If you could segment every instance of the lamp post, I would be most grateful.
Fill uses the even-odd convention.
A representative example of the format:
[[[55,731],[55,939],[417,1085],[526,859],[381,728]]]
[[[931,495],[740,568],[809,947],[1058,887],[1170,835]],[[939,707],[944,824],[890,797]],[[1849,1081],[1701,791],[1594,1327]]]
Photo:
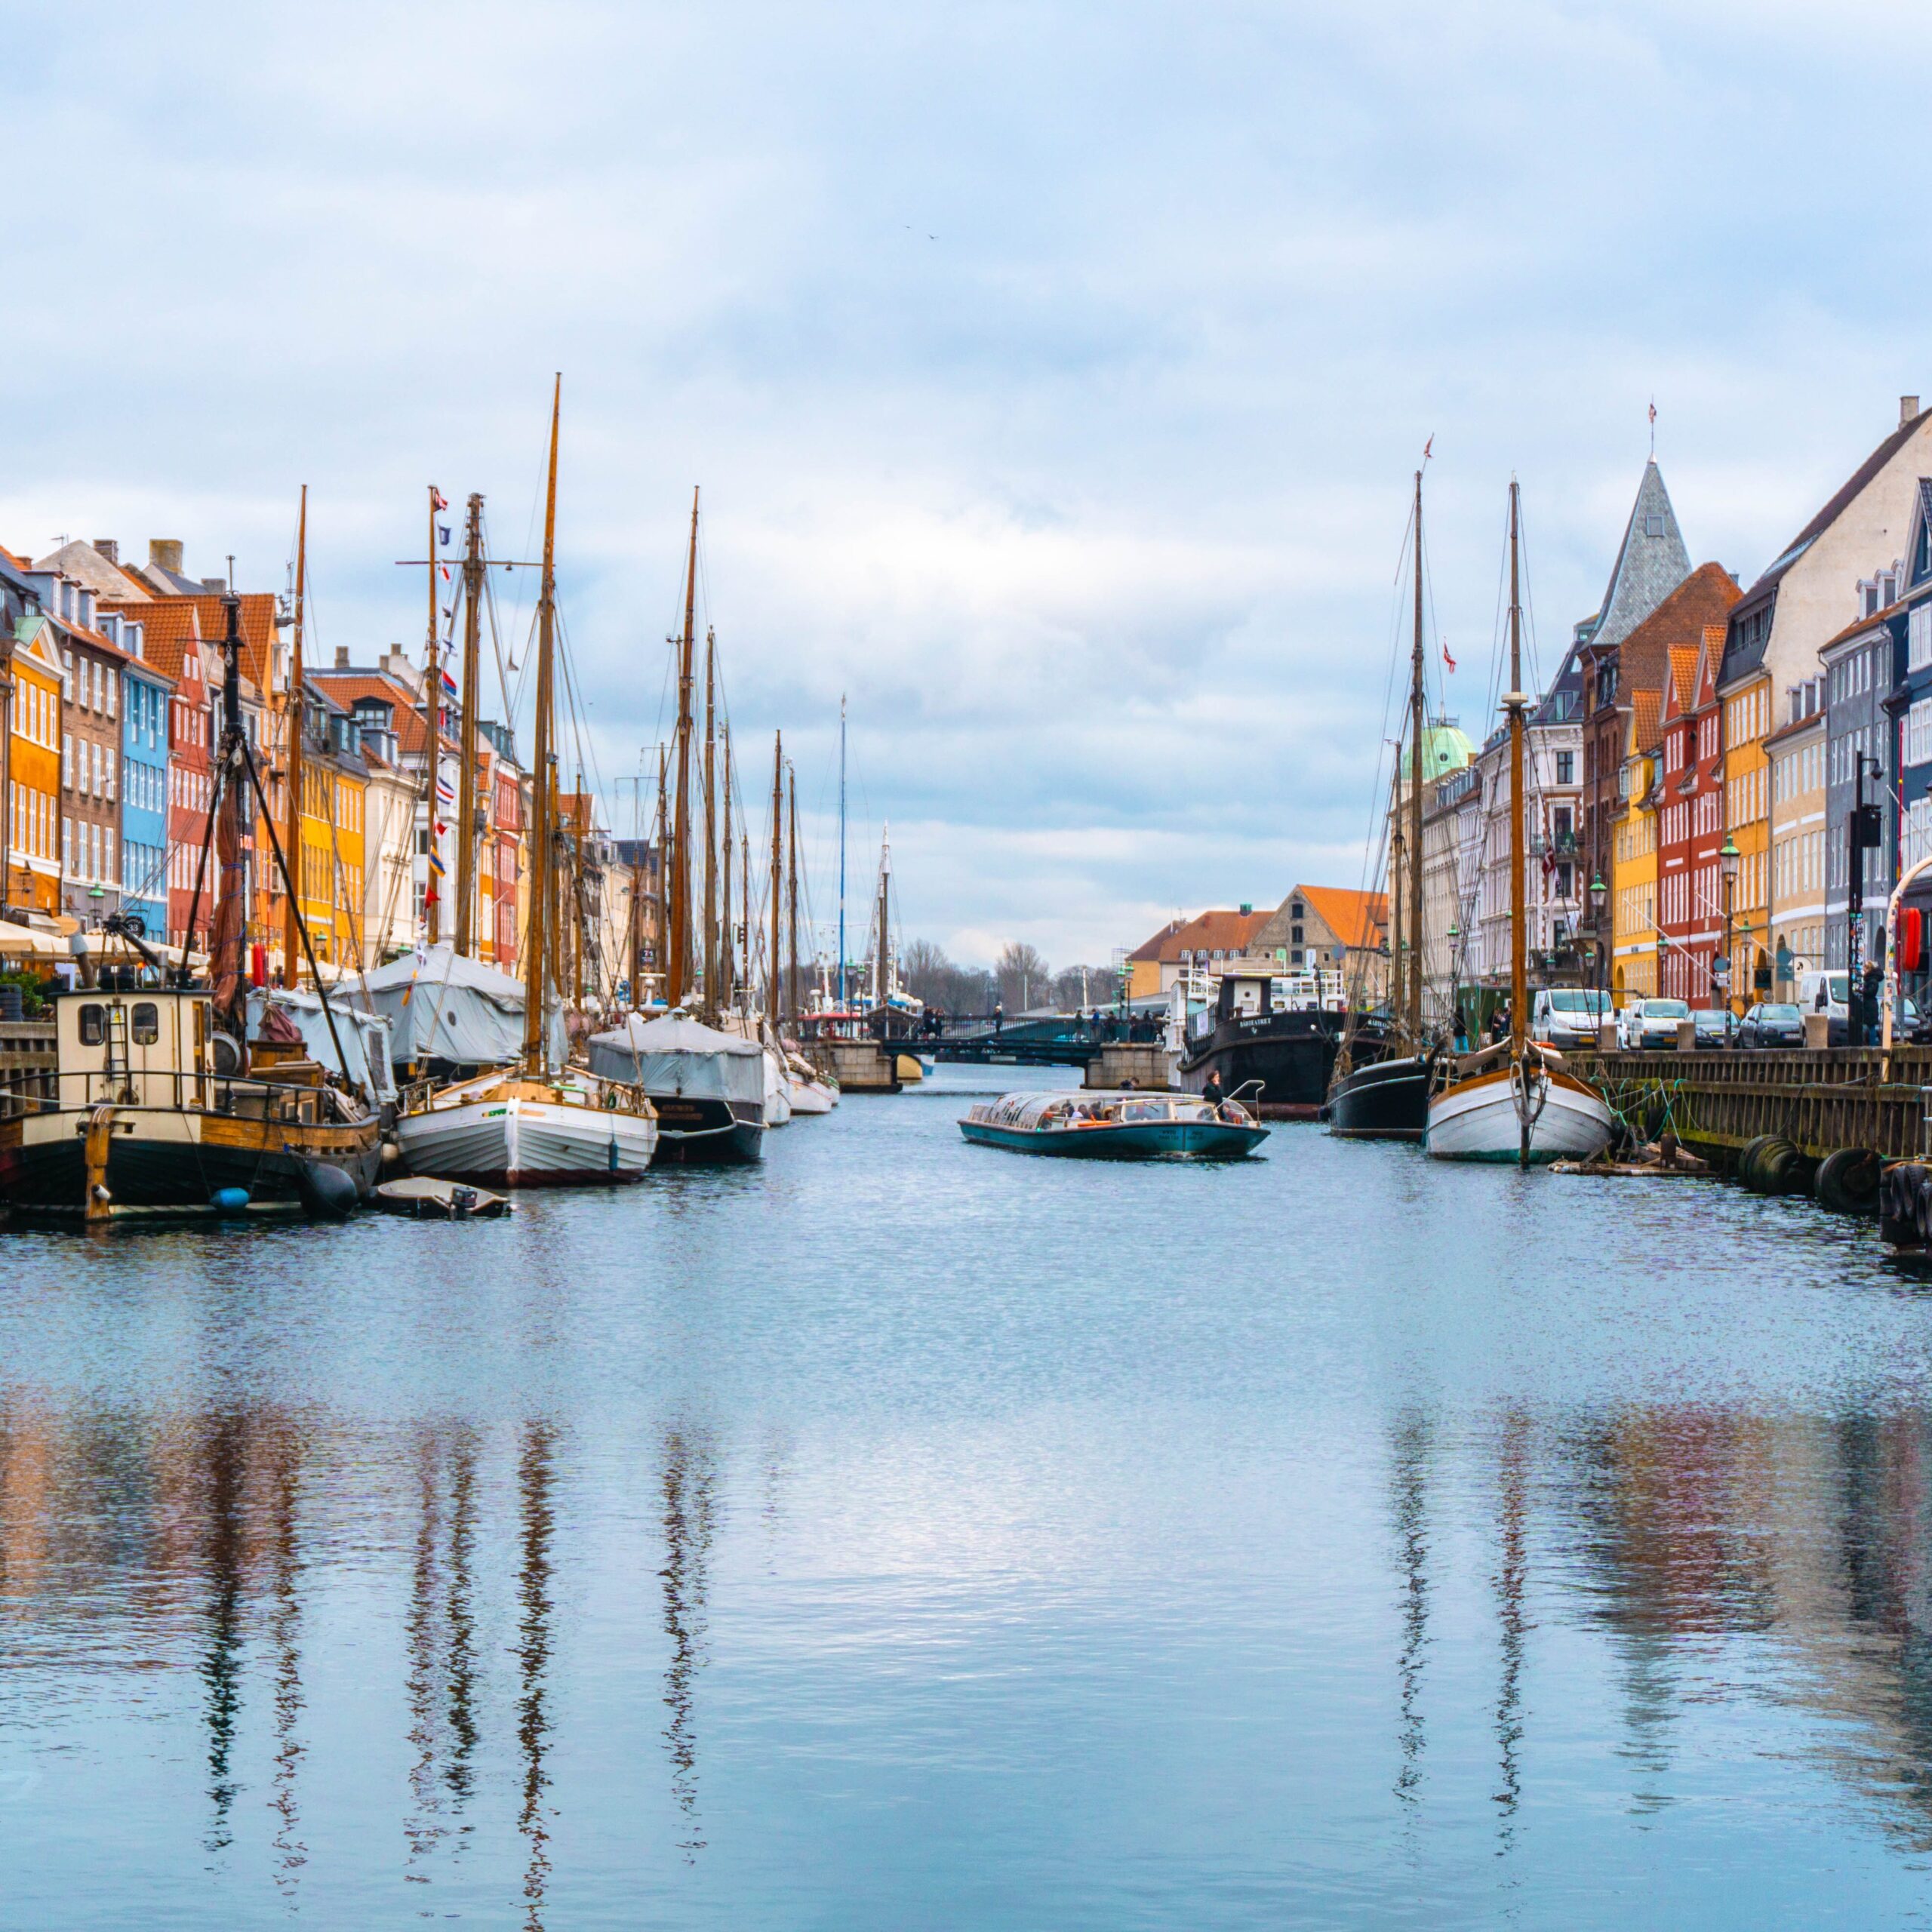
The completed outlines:
[[[1725,841],[1718,854],[1722,882],[1724,924],[1724,980],[1726,992],[1725,1005],[1727,1044],[1730,1041],[1733,1013],[1729,996],[1733,949],[1732,927],[1734,891],[1741,863],[1741,855],[1730,832],[1727,832]]]
[[[1597,989],[1601,995],[1606,991],[1608,976],[1607,961],[1609,949],[1602,929],[1602,916],[1609,890],[1599,870],[1596,870],[1587,891],[1592,915],[1592,926],[1595,940],[1597,975]]]

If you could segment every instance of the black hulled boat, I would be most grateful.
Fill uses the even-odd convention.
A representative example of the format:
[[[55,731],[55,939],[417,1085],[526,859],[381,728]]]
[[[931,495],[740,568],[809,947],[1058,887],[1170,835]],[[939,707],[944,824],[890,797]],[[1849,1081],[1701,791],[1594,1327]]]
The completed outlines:
[[[1201,1091],[1211,1073],[1218,1074],[1223,1093],[1254,1103],[1263,1118],[1315,1118],[1323,1108],[1348,1017],[1345,1002],[1338,995],[1324,1000],[1322,982],[1316,975],[1287,974],[1271,961],[1232,962],[1222,975],[1214,1008],[1195,1019],[1201,1031],[1189,1034],[1178,1069],[1183,1085]],[[1353,1036],[1358,1049],[1374,1050],[1383,1039],[1380,1023],[1357,1017]]]
[[[1327,1116],[1331,1132],[1340,1137],[1420,1142],[1425,1131],[1433,1061],[1432,1056],[1402,1055],[1356,1065],[1336,1080],[1328,1097]]]

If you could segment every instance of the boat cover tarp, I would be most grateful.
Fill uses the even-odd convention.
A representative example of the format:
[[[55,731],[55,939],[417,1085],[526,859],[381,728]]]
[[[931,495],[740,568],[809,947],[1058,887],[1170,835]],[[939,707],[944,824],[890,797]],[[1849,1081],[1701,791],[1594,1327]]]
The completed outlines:
[[[392,1061],[398,1066],[432,1060],[474,1066],[506,1065],[521,1056],[525,1029],[525,990],[522,982],[486,964],[457,953],[452,944],[443,943],[419,949],[368,973],[345,991],[359,1004],[366,985],[368,1004],[391,1024]],[[561,1003],[552,1001],[547,1017],[551,1065],[561,1067],[568,1055]]]
[[[760,1043],[711,1029],[679,1010],[650,1020],[633,1014],[619,1027],[592,1035],[588,1047],[591,1072],[601,1078],[641,1085],[649,1094],[749,1103],[763,1109],[765,1095],[764,1050]]]
[[[398,1092],[392,1075],[389,1022],[378,1014],[352,1009],[341,997],[331,994],[330,1005],[350,1081],[378,1103],[395,1100]],[[260,1032],[266,1007],[270,1004],[300,1032],[308,1054],[331,1074],[340,1072],[343,1066],[319,998],[312,992],[278,989],[251,992],[248,1002],[251,1035]]]

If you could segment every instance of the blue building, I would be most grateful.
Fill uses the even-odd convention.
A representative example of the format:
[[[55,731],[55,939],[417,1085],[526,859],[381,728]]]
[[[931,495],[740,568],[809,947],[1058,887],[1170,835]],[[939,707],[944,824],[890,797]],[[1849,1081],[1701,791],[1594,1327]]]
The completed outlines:
[[[174,691],[173,681],[137,657],[128,661],[124,673],[122,839],[122,909],[141,916],[149,934],[165,941],[168,931],[169,772],[168,709]]]

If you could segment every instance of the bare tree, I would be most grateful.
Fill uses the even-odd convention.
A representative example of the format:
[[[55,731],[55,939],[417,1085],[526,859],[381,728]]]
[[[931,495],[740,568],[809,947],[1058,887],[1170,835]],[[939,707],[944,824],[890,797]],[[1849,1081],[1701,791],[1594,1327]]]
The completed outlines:
[[[1008,942],[999,957],[995,970],[1001,1001],[1009,1010],[1017,1013],[1027,1010],[1033,1003],[1052,998],[1051,974],[1044,958],[1029,943]]]
[[[994,996],[991,976],[985,969],[956,965],[937,943],[916,939],[905,948],[902,960],[903,979],[908,989],[924,1004],[952,1016],[981,1016],[990,1013]]]
[[[1083,965],[1076,964],[1063,968],[1054,976],[1054,988],[1057,1008],[1063,1013],[1077,1013],[1110,1001],[1116,975]]]

